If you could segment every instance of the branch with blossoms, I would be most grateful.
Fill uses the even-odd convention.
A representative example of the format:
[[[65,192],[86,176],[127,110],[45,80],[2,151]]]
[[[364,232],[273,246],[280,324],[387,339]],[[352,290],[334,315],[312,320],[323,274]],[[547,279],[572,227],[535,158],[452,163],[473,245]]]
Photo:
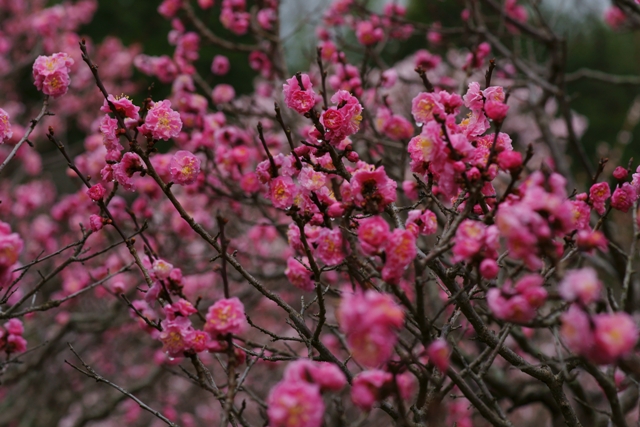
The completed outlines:
[[[0,138],[16,145],[3,165],[14,156],[27,164],[40,156],[38,143],[27,147],[38,121],[70,104],[85,91],[88,99],[80,121],[87,138],[79,148],[58,123],[47,123],[48,133],[71,183],[67,194],[55,195],[48,180],[15,175],[16,191],[1,188],[3,221],[0,225],[0,318],[10,319],[0,329],[0,351],[8,357],[0,373],[15,390],[27,390],[41,371],[59,379],[60,408],[32,417],[84,425],[99,416],[105,423],[189,425],[295,426],[350,425],[603,425],[628,426],[637,420],[638,381],[637,266],[639,171],[615,155],[598,162],[581,141],[586,121],[573,110],[566,83],[583,77],[614,84],[635,84],[634,78],[566,68],[567,45],[547,24],[537,6],[489,0],[470,1],[457,28],[445,28],[438,22],[412,22],[395,1],[374,12],[358,1],[334,0],[318,21],[317,40],[305,70],[289,73],[279,27],[285,15],[277,2],[164,0],[158,11],[172,22],[172,55],[127,57],[124,63],[171,87],[167,99],[137,98],[134,81],[122,83],[101,52],[76,34],[62,52],[47,45],[33,66],[34,85],[51,101],[15,142],[6,111]],[[224,53],[245,54],[256,75],[253,94],[243,95],[219,79],[236,66]],[[86,385],[59,364],[66,340],[85,368],[73,368],[103,384]],[[390,52],[415,35],[425,38],[427,46],[396,62]],[[0,406],[0,424],[27,414],[11,392]],[[42,10],[46,24],[57,13],[91,5],[81,2]],[[626,26],[633,29],[632,2],[617,2]],[[201,39],[222,49],[214,58],[202,58]],[[224,29],[240,39],[213,30],[204,11],[218,17]],[[86,409],[87,395],[107,402],[97,410]],[[105,384],[123,393],[119,400],[108,399]],[[33,345],[54,336],[43,355]],[[49,389],[33,399],[59,398]],[[130,383],[144,395],[125,391]],[[528,41],[520,47],[513,34]]]

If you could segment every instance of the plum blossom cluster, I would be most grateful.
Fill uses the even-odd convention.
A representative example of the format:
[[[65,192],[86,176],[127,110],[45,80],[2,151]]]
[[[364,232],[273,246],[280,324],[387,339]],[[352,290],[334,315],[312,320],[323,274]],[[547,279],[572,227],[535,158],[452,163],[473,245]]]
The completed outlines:
[[[334,0],[318,18],[316,58],[300,73],[289,69],[281,37],[282,5],[276,1],[163,0],[157,11],[170,21],[169,53],[152,58],[111,38],[95,48],[74,33],[97,6],[85,0],[42,9],[33,16],[20,2],[4,2],[18,18],[0,30],[0,93],[9,93],[0,110],[0,147],[6,154],[21,140],[14,155],[26,167],[17,169],[0,189],[0,290],[0,353],[0,424],[12,425],[6,414],[28,414],[21,401],[36,369],[60,380],[56,386],[81,403],[90,395],[103,404],[103,383],[83,382],[47,359],[49,353],[72,362],[62,342],[70,341],[88,376],[133,387],[139,381],[158,421],[188,426],[221,424],[317,427],[336,424],[475,426],[483,418],[493,425],[627,425],[637,400],[638,284],[634,270],[640,226],[637,219],[640,171],[600,161],[597,171],[571,177],[557,140],[580,144],[562,80],[564,52],[555,51],[549,67],[522,67],[529,60],[513,52],[509,34],[542,39],[540,50],[558,48],[529,21],[529,10],[516,0],[507,0],[486,20],[484,7],[463,11],[460,29],[410,21],[406,8],[391,0],[377,12],[354,0]],[[29,24],[45,41],[31,59],[35,87],[57,103],[44,102],[48,133],[71,181],[55,186],[57,158],[46,157],[27,114],[38,110],[2,81],[22,41],[30,47]],[[137,401],[109,411],[105,425],[152,425]],[[43,422],[82,423],[96,415],[83,405],[69,402]],[[395,64],[387,61],[398,44],[416,35],[427,44]],[[227,84],[243,60],[254,70],[253,92]],[[66,140],[65,126],[75,121],[86,137],[81,145]],[[148,77],[167,91],[163,99],[143,98]],[[46,390],[32,397],[40,407],[53,400]],[[630,11],[625,10],[610,20],[627,26]],[[217,18],[223,28],[209,29],[203,16]],[[134,84],[133,66],[144,74],[144,85]],[[465,49],[449,49],[464,31]],[[607,406],[595,414],[584,402]],[[562,119],[549,111],[562,105]]]

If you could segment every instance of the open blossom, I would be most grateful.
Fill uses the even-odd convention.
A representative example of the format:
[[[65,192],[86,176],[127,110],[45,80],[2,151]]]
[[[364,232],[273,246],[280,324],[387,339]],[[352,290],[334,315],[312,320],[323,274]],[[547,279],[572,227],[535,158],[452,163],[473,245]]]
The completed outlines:
[[[390,236],[390,231],[388,223],[380,216],[373,216],[359,221],[358,234],[359,241],[364,252],[368,255],[372,255],[381,250],[383,246],[388,240]]]
[[[487,292],[487,302],[490,309],[497,318],[507,321],[518,323],[525,323],[534,319],[536,314],[536,310],[543,305],[547,297],[547,291],[542,287],[544,280],[541,276],[535,274],[532,274],[521,277],[512,290],[510,281],[502,289],[492,288]]]
[[[383,166],[374,170],[366,169],[361,169],[352,175],[351,188],[354,203],[358,206],[370,212],[381,212],[388,205],[396,200],[396,191],[397,183],[388,177]]]
[[[135,187],[131,178],[136,172],[140,172],[144,170],[143,161],[136,153],[128,152],[123,156],[121,161],[112,167],[114,179],[127,190],[134,191]]]
[[[593,207],[599,215],[603,215],[605,211],[605,204],[606,200],[610,197],[611,193],[608,183],[604,182],[593,184],[589,193],[591,202]]]
[[[599,364],[608,364],[613,363],[618,359],[625,356],[633,350],[638,339],[638,329],[633,319],[629,314],[622,312],[596,314],[590,319],[588,314],[576,305],[572,305],[561,317],[560,335],[567,346],[572,352],[586,357],[593,362]]]
[[[224,75],[228,73],[230,68],[230,63],[229,59],[225,56],[221,55],[216,55],[213,60],[211,66],[211,70],[213,74],[219,76]]]
[[[161,325],[163,330],[159,334],[158,338],[163,344],[163,350],[171,357],[178,357],[183,355],[183,353],[191,348],[186,336],[192,328],[191,323],[186,317],[178,317],[173,320],[164,320]]]
[[[373,45],[381,41],[384,35],[382,28],[375,26],[373,22],[369,21],[360,21],[356,26],[356,36],[358,40],[362,45],[367,46]]]
[[[306,291],[311,291],[315,289],[315,285],[312,276],[312,272],[304,265],[299,261],[292,257],[287,258],[287,267],[285,270],[285,274],[290,282],[290,283],[299,288]],[[309,262],[305,257],[303,261]]]
[[[49,95],[55,98],[63,95],[67,92],[70,82],[69,74],[70,68],[75,62],[67,53],[60,52],[49,56],[40,56],[34,61],[32,72],[34,79],[34,83],[38,90],[42,91],[45,95]]]
[[[184,150],[179,150],[172,156],[169,168],[172,181],[177,184],[184,185],[194,184],[200,172],[200,167],[201,163],[199,158],[188,151]]]
[[[568,271],[565,275],[564,279],[560,282],[558,290],[563,299],[571,302],[577,300],[586,305],[599,299],[602,288],[602,284],[598,279],[596,271],[590,267],[586,267],[581,269]]]
[[[142,133],[146,135],[150,135],[153,139],[159,139],[168,140],[177,137],[182,128],[182,122],[179,113],[171,109],[171,103],[168,99],[163,101],[155,102],[148,112],[145,118],[145,123],[139,128]]]
[[[11,125],[9,121],[9,116],[7,112],[0,107],[0,144],[12,137],[13,133],[11,129]]]
[[[270,181],[269,186],[269,193],[271,201],[274,207],[281,209],[288,209],[293,203],[296,192],[296,187],[291,178],[287,176],[279,176]]]
[[[377,367],[389,360],[393,351],[393,347],[397,341],[397,330],[404,324],[404,312],[393,300],[390,295],[372,291],[367,291],[363,293],[344,294],[338,312],[338,317],[340,325],[347,336],[347,343],[354,358],[361,364],[371,367]]]
[[[309,383],[304,381],[295,381],[283,380],[272,388],[267,399],[267,412],[270,427],[319,427],[322,425],[325,408],[318,385]]]
[[[18,260],[18,258],[24,247],[24,242],[17,233],[12,233],[9,225],[1,221],[0,222],[0,270],[4,270],[13,266]]]
[[[331,229],[331,230],[323,227],[320,232],[315,242],[317,246],[313,254],[320,260],[329,265],[334,265],[338,264],[344,260],[344,254],[342,249],[343,243],[342,234],[339,228]]]
[[[310,383],[319,385],[322,392],[327,390],[334,391],[338,391],[345,387],[347,381],[345,376],[338,366],[328,362],[318,362],[305,359],[301,359],[293,362],[288,365],[284,373],[284,381],[304,381]]]
[[[109,94],[107,99],[104,101],[103,105],[99,110],[106,113],[117,113],[124,117],[135,120],[139,120],[139,113],[140,107],[133,104],[131,100],[127,97],[123,95],[119,97],[114,97],[113,95]],[[115,108],[115,111],[112,111],[111,107],[109,103]]]
[[[244,306],[236,296],[228,299],[222,299],[218,301],[210,307],[206,316],[206,322],[204,328],[205,331],[213,335],[235,334],[239,334],[245,331],[247,327],[245,315]]]
[[[621,187],[616,188],[611,198],[611,207],[626,213],[632,207],[633,203],[637,200],[638,196],[634,187],[631,184],[624,182]]]
[[[415,235],[410,230],[394,229],[384,247],[386,257],[386,261],[382,273],[382,279],[390,283],[397,283],[408,265],[414,260],[417,254],[416,241]]]
[[[425,235],[434,234],[437,230],[438,225],[436,215],[432,211],[425,209],[424,211],[420,210],[412,210],[408,212],[405,227],[415,235],[421,234]]]
[[[234,88],[230,85],[226,84],[218,84],[213,88],[211,96],[212,99],[215,104],[222,104],[227,103],[231,101],[235,98],[235,92]]]
[[[362,107],[358,100],[346,90],[339,90],[331,97],[331,102],[338,105],[333,106],[324,111],[319,120],[325,128],[325,136],[332,144],[337,145],[345,138],[356,133],[359,129],[362,118]]]
[[[289,78],[283,86],[283,90],[284,100],[287,106],[292,109],[301,114],[304,114],[313,108],[315,104],[315,93],[312,89],[313,85],[308,75],[306,74],[301,74],[299,83],[297,76]]]

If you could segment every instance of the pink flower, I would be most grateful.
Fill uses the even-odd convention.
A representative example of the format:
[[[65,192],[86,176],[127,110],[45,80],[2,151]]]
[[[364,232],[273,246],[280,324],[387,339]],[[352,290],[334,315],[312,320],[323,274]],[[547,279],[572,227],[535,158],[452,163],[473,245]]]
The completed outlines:
[[[436,366],[440,371],[444,373],[448,370],[450,354],[451,352],[447,343],[446,340],[440,338],[432,342],[428,347],[426,351],[429,358],[429,362]]]
[[[580,355],[586,355],[592,347],[594,342],[593,331],[588,316],[577,305],[572,305],[561,317],[561,323],[560,334],[564,342],[571,351]]]
[[[590,198],[591,203],[593,207],[599,215],[603,215],[605,211],[605,204],[606,200],[610,197],[611,193],[608,183],[604,182],[600,182],[592,185],[589,192]]]
[[[295,76],[287,80],[283,87],[284,100],[287,106],[301,114],[304,114],[313,108],[315,104],[315,94],[312,89],[313,85],[308,75],[306,74],[301,74],[300,77],[301,87],[297,77]]]
[[[178,357],[183,356],[184,352],[189,350],[191,347],[189,342],[187,341],[186,336],[191,329],[192,331],[191,322],[185,317],[178,317],[173,320],[164,320],[161,324],[163,329],[157,338],[163,343],[163,350],[171,357]]]
[[[358,237],[363,250],[368,255],[372,255],[381,250],[383,245],[387,242],[390,236],[389,224],[380,216],[373,216],[359,221],[358,232]]]
[[[228,299],[222,299],[218,301],[210,307],[206,316],[206,323],[203,329],[214,337],[218,335],[230,334],[239,334],[245,331],[248,327],[245,316],[244,306],[236,296]]]
[[[337,145],[345,138],[356,133],[359,129],[362,118],[362,107],[356,98],[345,90],[339,90],[331,97],[331,102],[338,105],[335,107],[331,107],[324,111],[320,119],[326,131],[325,136],[332,144]]]
[[[178,314],[181,316],[186,318],[192,314],[197,313],[197,309],[189,302],[181,298],[172,304],[168,304],[163,307],[163,310],[170,321],[176,319]]]
[[[633,186],[626,182],[620,187],[616,188],[611,198],[611,207],[626,213],[632,207],[634,202],[637,200],[638,196]]]
[[[90,229],[94,232],[96,232],[102,229],[104,225],[104,222],[102,217],[98,215],[90,215],[89,220]]]
[[[358,40],[362,45],[366,46],[370,46],[375,44],[382,40],[384,33],[382,28],[377,27],[370,21],[360,21],[356,26],[356,36]]]
[[[219,84],[214,87],[211,95],[212,99],[215,104],[222,104],[227,103],[231,101],[235,98],[235,92],[234,88],[230,85],[226,84]]]
[[[55,98],[65,94],[67,92],[70,82],[69,76],[70,68],[74,63],[74,60],[65,53],[60,52],[49,56],[40,56],[34,61],[32,73],[34,78],[34,83],[38,90]]]
[[[130,152],[126,152],[121,161],[112,167],[114,179],[127,190],[134,191],[135,187],[131,178],[134,173],[143,171],[144,168],[142,160],[137,154]]]
[[[171,272],[173,268],[173,265],[161,259],[157,259],[153,261],[152,267],[152,271],[155,277],[160,280],[164,280],[168,279]]]
[[[11,129],[11,125],[9,121],[9,115],[4,109],[0,108],[0,143],[4,143],[4,142],[12,137],[13,133]]]
[[[354,404],[363,411],[370,411],[376,401],[381,400],[386,393],[382,389],[384,385],[393,381],[393,374],[379,370],[370,370],[361,372],[354,378],[351,391],[351,398]]]
[[[542,287],[544,279],[540,276],[535,274],[530,274],[521,278],[512,289],[509,281],[502,290],[497,288],[491,288],[487,293],[487,302],[490,309],[497,318],[507,321],[518,323],[525,323],[534,319],[536,314],[536,309],[542,306],[546,300],[547,296],[546,290]]]
[[[382,279],[390,283],[397,283],[407,266],[413,261],[417,254],[416,239],[415,235],[410,230],[395,229],[384,246],[386,257],[386,261],[382,273]]]
[[[499,101],[487,101],[485,104],[485,112],[488,118],[498,123],[502,123],[504,120],[509,109],[508,105]]]
[[[523,162],[521,153],[517,151],[507,151],[502,152],[498,154],[497,161],[498,166],[502,169],[513,173],[517,172],[521,167]]]
[[[87,195],[94,201],[101,201],[104,196],[106,192],[106,191],[103,186],[99,183],[95,185],[94,185],[87,190]]]
[[[230,63],[229,59],[225,56],[221,55],[216,55],[213,60],[211,66],[211,72],[215,75],[221,76],[227,74],[230,69]]]
[[[103,105],[99,110],[106,113],[116,113],[120,114],[123,118],[127,118],[135,120],[139,120],[139,113],[140,107],[133,104],[131,100],[127,97],[123,95],[119,97],[114,97],[113,95],[109,94],[108,98],[104,101]],[[109,101],[114,106],[116,111],[112,111],[109,105]]]
[[[316,288],[312,276],[312,272],[304,265],[299,261],[292,257],[287,258],[287,267],[285,270],[285,274],[290,282],[292,284],[298,288],[307,291],[312,291]],[[303,261],[308,262],[305,256]]]
[[[457,262],[461,260],[469,260],[482,249],[483,242],[485,237],[485,232],[486,226],[480,222],[467,219],[461,223],[456,232],[456,235],[454,240],[455,244],[452,251],[454,255],[453,261]]]
[[[17,233],[11,233],[10,227],[5,223],[0,221],[0,269],[6,269],[13,266],[18,260],[18,258],[24,247],[24,242]]]
[[[168,99],[154,103],[146,115],[144,124],[138,128],[143,134],[148,135],[155,139],[169,140],[178,136],[182,127],[182,122],[179,113],[171,109],[171,103]]]
[[[348,383],[343,372],[336,365],[326,362],[319,362],[303,359],[290,363],[286,368],[283,380],[293,382],[304,381],[310,383],[319,385],[321,390],[339,391]]]
[[[391,296],[374,291],[367,291],[363,293],[344,294],[338,310],[338,317],[341,328],[347,336],[347,343],[354,358],[365,366],[376,367],[386,362],[390,358],[397,339],[397,331],[404,323],[404,312],[393,300]]]
[[[274,207],[281,209],[288,209],[293,203],[296,192],[296,187],[291,178],[287,176],[279,176],[270,181],[269,186],[269,196]]]
[[[396,192],[397,182],[387,177],[383,166],[375,170],[365,169],[361,169],[352,175],[351,187],[354,203],[368,212],[376,213],[383,211],[386,206],[396,200]]]
[[[440,118],[444,113],[444,106],[440,103],[440,99],[439,95],[435,93],[422,92],[412,99],[412,107],[411,111],[415,121],[418,125],[422,125],[434,119],[434,115]]]
[[[318,386],[304,381],[289,381],[285,380],[277,384],[271,390],[267,399],[267,412],[270,427],[319,427],[322,425],[325,408]]]
[[[329,265],[336,265],[340,263],[344,260],[344,254],[342,249],[343,243],[342,234],[339,228],[329,229],[322,227],[315,242],[317,246],[314,252],[315,256],[326,264]]]
[[[624,181],[627,179],[628,175],[628,171],[625,167],[617,166],[612,174],[614,178],[615,178],[620,181]]]
[[[179,150],[172,156],[169,168],[170,175],[173,182],[180,185],[189,185],[194,183],[199,175],[201,162],[199,158],[188,151],[184,150]]]
[[[586,305],[599,299],[602,288],[602,284],[598,279],[596,271],[590,267],[586,267],[581,269],[568,271],[558,287],[558,291],[560,295],[565,301],[572,302],[577,300]]]
[[[615,30],[619,28],[623,24],[626,22],[627,18],[624,12],[619,8],[615,6],[611,6],[605,11],[604,16],[604,20],[611,28]]]
[[[489,258],[485,258],[480,264],[479,270],[481,275],[486,279],[491,280],[496,278],[499,272],[499,266],[496,260]]]
[[[427,235],[434,234],[437,230],[438,225],[436,215],[432,211],[425,209],[424,211],[418,210],[412,210],[408,212],[405,227],[417,236],[419,234]]]
[[[602,314],[595,316],[594,347],[589,356],[597,363],[603,364],[612,363],[619,358],[624,356],[633,350],[638,339],[638,330],[636,325],[632,318],[628,313],[621,312],[610,314]]]
[[[22,321],[16,318],[13,318],[7,321],[4,325],[4,327],[8,333],[14,335],[19,336],[23,335],[24,331],[24,327]]]

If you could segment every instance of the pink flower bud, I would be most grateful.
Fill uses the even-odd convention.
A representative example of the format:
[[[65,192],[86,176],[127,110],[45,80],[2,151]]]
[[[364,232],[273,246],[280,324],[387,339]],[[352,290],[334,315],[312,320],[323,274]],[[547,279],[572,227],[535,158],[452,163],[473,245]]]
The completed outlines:
[[[619,166],[617,167],[616,167],[613,173],[614,178],[615,178],[620,181],[624,181],[627,179],[628,175],[628,170],[623,167]]]
[[[106,191],[103,186],[99,183],[87,189],[87,195],[94,201],[101,201],[104,196]]]

